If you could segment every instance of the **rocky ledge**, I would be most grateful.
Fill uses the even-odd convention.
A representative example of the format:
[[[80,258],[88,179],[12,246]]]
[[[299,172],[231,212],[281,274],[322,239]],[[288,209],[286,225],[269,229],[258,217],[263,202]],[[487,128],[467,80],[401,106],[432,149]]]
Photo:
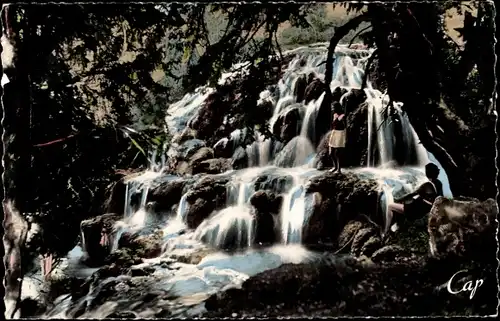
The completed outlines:
[[[350,221],[339,236],[339,244],[344,243],[344,252],[349,253],[343,256],[328,254],[320,262],[293,265],[289,264],[259,274],[245,281],[240,289],[233,289],[214,295],[207,300],[205,317],[234,317],[335,316],[364,316],[489,315],[495,314],[498,301],[496,271],[497,265],[494,239],[498,209],[493,199],[482,202],[475,200],[451,200],[439,198],[435,203],[428,217],[420,219],[420,222],[403,222],[399,230],[384,240],[370,241],[368,224],[359,220]],[[451,279],[450,286],[453,294],[446,288]],[[378,248],[369,244],[378,243]]]

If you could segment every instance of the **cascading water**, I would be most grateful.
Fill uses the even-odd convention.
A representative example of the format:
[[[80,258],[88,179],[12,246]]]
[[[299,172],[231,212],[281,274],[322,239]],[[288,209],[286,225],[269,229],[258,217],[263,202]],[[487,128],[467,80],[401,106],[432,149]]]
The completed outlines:
[[[222,173],[228,177],[226,207],[209,215],[194,231],[186,231],[185,221],[189,206],[186,193],[180,198],[176,211],[163,230],[165,240],[180,240],[163,252],[159,258],[147,260],[142,264],[154,267],[154,272],[149,276],[155,278],[152,284],[157,288],[163,286],[162,291],[176,292],[182,287],[182,296],[188,297],[199,293],[207,294],[231,284],[240,284],[249,276],[280,265],[286,262],[300,262],[307,256],[299,246],[302,242],[302,232],[316,203],[315,194],[306,194],[306,184],[312,176],[322,174],[318,170],[308,167],[315,155],[318,135],[327,133],[318,133],[316,128],[318,113],[323,101],[324,94],[306,105],[297,99],[294,93],[299,78],[313,73],[320,79],[324,79],[326,51],[326,45],[313,48],[299,48],[286,53],[296,56],[291,60],[274,95],[269,92],[263,92],[259,100],[272,102],[274,112],[270,120],[271,130],[278,119],[294,108],[300,108],[302,117],[295,136],[284,146],[272,139],[266,139],[257,131],[238,129],[219,142],[232,148],[233,152],[238,148],[246,152],[250,168]],[[345,170],[360,176],[377,180],[381,187],[381,206],[385,216],[393,195],[397,197],[412,190],[425,179],[421,166],[430,160],[439,165],[432,156],[423,149],[400,106],[395,104],[395,116],[387,118],[382,114],[388,101],[381,92],[372,89],[369,80],[365,91],[367,95],[369,144],[369,167]],[[126,184],[124,219],[116,224],[112,249],[117,249],[120,235],[128,229],[144,227],[148,220],[147,201],[152,182],[161,175],[161,168],[165,165],[164,158],[146,173],[129,179]],[[249,202],[252,194],[262,189],[271,190],[283,197],[279,218],[280,224],[274,228],[280,231],[282,247],[272,247],[264,252],[255,252],[252,247],[256,233],[255,214]],[[348,49],[344,46],[338,46],[335,56],[331,88],[341,87],[347,89],[360,88],[365,62],[372,51]],[[177,134],[183,132],[214,88],[202,87],[169,107],[166,120],[170,133]],[[209,245],[214,252],[218,249],[248,250],[236,255],[205,258],[198,264],[180,264],[175,258],[186,252],[195,253],[201,242]],[[397,159],[400,164],[414,166],[402,169],[374,167]],[[187,150],[205,146],[205,142],[194,139],[185,143]],[[282,184],[272,180],[292,176],[293,182]],[[85,299],[92,301],[99,289],[94,287]],[[252,135],[256,135],[253,144],[245,145]],[[288,255],[297,253],[300,259],[291,259]],[[232,73],[226,73],[221,81],[226,81]],[[173,142],[170,152],[180,147]],[[445,194],[448,186],[447,180],[443,179]],[[411,151],[401,156],[397,150]],[[110,278],[106,282],[116,282],[115,278]],[[262,177],[266,184],[259,185]],[[182,228],[186,233],[177,233]],[[150,317],[146,312],[141,316]],[[389,121],[398,120],[399,124]]]
[[[236,204],[226,208],[205,220],[194,232],[194,238],[209,244],[217,248],[230,249],[238,249],[251,247],[254,233],[254,218],[251,212],[251,207],[247,204],[251,190],[250,183],[241,182],[238,186]],[[230,185],[229,190],[231,193],[235,192],[234,185]],[[234,200],[235,194],[230,194],[230,201]]]

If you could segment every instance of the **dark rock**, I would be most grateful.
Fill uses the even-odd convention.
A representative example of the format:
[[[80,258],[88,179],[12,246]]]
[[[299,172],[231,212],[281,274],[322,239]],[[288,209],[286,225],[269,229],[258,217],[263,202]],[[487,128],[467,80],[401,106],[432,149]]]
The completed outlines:
[[[192,173],[195,174],[201,173],[214,174],[224,173],[225,172],[232,169],[231,164],[231,159],[222,158],[213,159],[205,160],[197,164],[193,168]]]
[[[218,141],[213,147],[214,152],[214,156],[217,158],[229,158],[232,156],[233,152],[232,145],[227,137],[225,137]]]
[[[306,89],[308,84],[308,82],[305,74],[301,74],[296,81],[294,89],[294,96],[296,97],[296,101],[298,102],[302,102],[304,98]]]
[[[490,259],[495,258],[496,238],[496,224],[495,219],[498,213],[498,208],[496,203],[492,198],[482,202],[468,201],[460,201],[452,200],[442,197],[438,197],[435,201],[429,216],[428,226],[428,230],[430,237],[429,244],[431,254],[435,256],[446,256],[450,255],[472,257],[485,257],[489,255],[484,251],[491,249],[489,254]]]
[[[131,311],[124,311],[122,312],[115,312],[107,316],[106,317],[106,318],[115,319],[135,319],[139,317],[133,312]]]
[[[283,197],[275,194],[269,191],[260,190],[254,193],[250,199],[250,204],[254,207],[255,219],[255,234],[254,243],[262,245],[269,245],[274,243],[278,240],[278,236],[276,234],[276,230],[275,221],[273,215],[279,213],[282,205]]]
[[[354,220],[347,222],[347,223],[342,230],[338,238],[338,245],[339,249],[343,248],[347,250],[347,252],[350,252],[351,247],[349,245],[350,242],[351,246],[354,239],[354,238],[359,230],[365,226],[366,225],[361,222],[356,220]]]
[[[441,292],[436,290],[448,281],[451,275],[464,267],[464,262],[457,262],[453,271],[449,270],[450,261],[445,260],[439,261],[421,257],[398,263],[364,265],[359,261],[338,257],[328,262],[316,262],[305,264],[286,264],[251,277],[243,283],[241,289],[233,289],[215,294],[206,301],[205,307],[209,312],[203,317],[230,317],[233,313],[260,317],[297,316],[300,307],[307,307],[309,315],[327,307],[329,316],[370,316],[375,315],[398,316],[486,315],[495,313],[497,304],[496,273],[496,264],[485,266],[474,266],[469,272],[476,280],[479,276],[485,281],[483,286],[477,291],[473,300],[469,298],[470,293],[451,295],[446,291],[446,284]],[[486,286],[489,279],[491,285]]]
[[[174,205],[178,203],[183,195],[183,191],[188,181],[179,179],[179,180],[168,181],[161,184],[157,187],[152,190],[148,193],[147,202],[155,202],[154,209],[157,212],[166,211],[170,211]]]
[[[324,91],[324,83],[320,80],[316,78],[309,84],[305,90],[304,99],[306,105],[313,100],[317,100],[321,95]]]
[[[295,104],[288,107],[288,110],[281,113],[277,119],[273,126],[273,132],[284,144],[288,143],[291,139],[300,134],[302,124],[302,120],[304,116],[304,109],[303,105],[299,104]]]
[[[266,175],[262,175],[257,178],[254,184],[254,190],[258,191],[259,190],[270,190],[276,193],[280,194],[284,193],[290,189],[294,185],[294,181],[293,177],[289,175],[286,176],[267,174]]]
[[[363,254],[370,256],[373,252],[366,254],[362,251],[365,249],[365,244],[373,237],[377,235],[378,231],[371,227],[367,227],[359,230],[356,234],[353,240],[353,242],[351,250],[352,254],[359,256]],[[372,240],[371,243],[376,242],[376,240]],[[372,249],[367,249],[370,250]]]
[[[216,180],[210,177],[205,177],[195,184],[186,196],[186,201],[189,203],[186,215],[187,224],[189,228],[194,229],[215,210],[221,209],[225,206],[226,200],[226,185],[227,181],[221,180]]]
[[[84,245],[84,250],[88,256],[88,264],[96,264],[101,263],[110,252],[110,247],[104,247],[100,244],[102,231],[106,231],[111,239],[113,235],[112,232],[114,225],[121,217],[120,215],[110,213],[104,214],[91,219],[85,220],[81,222],[80,227],[82,233],[85,240]],[[111,240],[110,244],[112,244],[112,240]]]
[[[350,173],[343,174],[327,172],[319,176],[312,178],[307,186],[306,193],[316,193],[316,204],[310,217],[303,230],[303,243],[308,244],[336,242],[344,227],[348,221],[358,218],[361,214],[370,217],[373,212],[377,210],[378,202],[378,185],[376,181],[369,179],[361,179],[354,174]]]
[[[377,250],[372,254],[371,259],[372,261],[376,263],[385,262],[390,262],[395,260],[396,258],[405,256],[405,253],[403,248],[399,246],[395,245],[388,245],[390,246],[385,246]]]
[[[232,157],[231,165],[233,169],[240,169],[247,168],[248,166],[248,156],[244,148],[240,147],[238,147],[235,151]]]
[[[223,123],[224,117],[231,108],[232,101],[230,95],[225,91],[222,88],[221,91],[217,91],[209,95],[205,102],[200,107],[196,118],[191,122],[190,127],[196,130],[196,138],[210,142],[215,139],[214,134]]]
[[[360,255],[363,255],[369,257],[377,250],[381,248],[382,244],[380,237],[379,237],[375,235],[369,238],[363,245],[360,252]]]

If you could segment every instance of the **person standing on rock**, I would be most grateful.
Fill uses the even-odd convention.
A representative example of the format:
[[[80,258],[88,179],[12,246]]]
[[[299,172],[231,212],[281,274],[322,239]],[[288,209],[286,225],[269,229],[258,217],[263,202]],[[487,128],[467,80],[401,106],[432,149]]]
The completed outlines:
[[[388,205],[388,209],[386,219],[386,224],[384,234],[386,234],[392,225],[393,217],[395,213],[409,215],[413,217],[419,217],[429,213],[433,205],[435,199],[439,196],[443,196],[443,187],[442,183],[438,178],[440,171],[437,165],[433,163],[428,163],[425,167],[425,172],[429,181],[422,184],[413,192],[393,201],[395,202]],[[410,200],[410,203],[405,201]]]
[[[329,140],[329,149],[330,157],[332,157],[333,163],[333,167],[330,172],[341,172],[341,159],[342,153],[345,147],[346,141],[346,123],[345,114],[341,105],[339,102],[333,102],[333,113],[332,129]]]

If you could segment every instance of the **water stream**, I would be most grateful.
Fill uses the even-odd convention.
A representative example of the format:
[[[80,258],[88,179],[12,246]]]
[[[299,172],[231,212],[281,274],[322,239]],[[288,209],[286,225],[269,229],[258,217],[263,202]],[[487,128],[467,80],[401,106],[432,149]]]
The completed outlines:
[[[165,243],[161,256],[142,263],[153,268],[149,288],[162,289],[178,295],[178,299],[159,303],[152,307],[134,310],[138,317],[153,317],[160,306],[179,312],[173,316],[194,316],[203,311],[203,302],[208,295],[229,287],[238,286],[250,276],[285,263],[297,263],[314,259],[318,256],[302,247],[302,232],[316,201],[313,196],[305,193],[307,181],[323,172],[312,168],[318,142],[314,140],[318,135],[316,126],[318,110],[322,103],[324,94],[306,105],[294,96],[294,90],[299,78],[313,73],[320,79],[324,78],[325,65],[320,63],[326,59],[326,44],[317,46],[297,48],[285,54],[294,56],[278,85],[277,97],[272,97],[268,91],[261,94],[260,100],[267,99],[273,103],[273,114],[269,122],[271,130],[278,119],[294,108],[301,109],[303,117],[295,137],[284,146],[279,143],[256,132],[250,133],[244,128],[233,131],[224,143],[229,144],[234,152],[240,146],[248,154],[248,168],[221,174],[229,177],[225,207],[214,211],[194,230],[187,229],[185,224],[187,210],[193,205],[187,201],[187,192],[180,198],[176,210],[166,224],[157,228],[163,229]],[[433,156],[423,148],[402,109],[401,104],[396,103],[394,107],[395,116],[384,117],[389,99],[386,95],[372,88],[369,82],[366,89],[368,110],[368,167],[345,169],[361,177],[376,179],[380,185],[382,210],[384,211],[395,195],[409,192],[426,179],[422,167],[430,160],[439,165]],[[281,178],[291,177],[287,183],[271,189],[284,197],[279,215],[281,243],[265,249],[254,249],[252,244],[255,233],[255,220],[249,200],[256,191],[256,180],[263,175]],[[117,226],[113,250],[118,248],[117,239],[128,229],[138,230],[148,225],[150,213],[147,204],[148,193],[162,177],[161,169],[165,162],[164,157],[158,166],[153,166],[151,170],[129,179],[126,183],[125,207],[123,219]],[[349,49],[340,45],[336,50],[331,88],[341,87],[347,89],[360,88],[364,65],[372,51]],[[171,133],[180,133],[186,128],[213,89],[205,86],[185,96],[178,102],[169,106],[166,121]],[[102,312],[88,311],[83,316],[103,317],[118,308],[126,298],[116,298],[114,306],[102,307]],[[61,302],[57,309],[49,313],[46,317],[71,317]],[[171,146],[170,154],[187,146],[201,146],[199,141],[194,140]],[[199,252],[207,253],[200,262],[191,262],[189,258],[179,262],[177,257],[191,257]],[[452,196],[443,169],[441,175],[446,196]],[[250,145],[242,146],[244,139],[248,134],[255,136],[255,141]],[[231,245],[237,249],[236,253],[230,254],[220,251]],[[221,81],[226,81],[231,74],[227,72]],[[127,282],[108,278],[108,282]],[[395,160],[400,166],[388,166]],[[190,298],[191,304],[181,303]],[[90,294],[85,298],[91,301]],[[180,306],[171,306],[175,302]]]

